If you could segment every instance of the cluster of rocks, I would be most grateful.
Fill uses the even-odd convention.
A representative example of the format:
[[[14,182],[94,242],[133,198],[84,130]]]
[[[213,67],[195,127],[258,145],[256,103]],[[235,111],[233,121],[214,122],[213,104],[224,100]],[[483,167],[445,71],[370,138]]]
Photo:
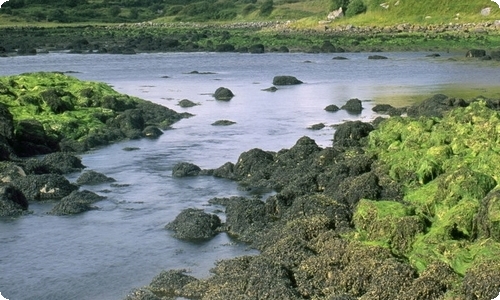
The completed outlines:
[[[187,175],[211,175],[238,181],[241,187],[260,193],[275,190],[275,194],[266,199],[239,197],[210,199],[209,204],[225,207],[226,218],[224,223],[215,215],[196,209],[187,209],[166,226],[177,237],[190,240],[208,239],[222,231],[260,250],[260,255],[240,257],[217,262],[208,279],[198,279],[181,270],[164,271],[152,280],[150,285],[132,291],[125,299],[132,300],[156,299],[182,297],[190,299],[240,299],[243,294],[246,299],[436,299],[449,295],[460,295],[465,299],[489,299],[497,296],[500,285],[500,271],[496,266],[484,264],[472,267],[462,278],[444,262],[435,261],[419,274],[407,261],[395,255],[388,249],[375,245],[369,245],[345,237],[353,232],[353,216],[356,205],[363,199],[402,201],[404,187],[400,183],[390,178],[374,156],[364,150],[368,135],[381,123],[379,119],[371,123],[352,121],[339,125],[335,132],[332,147],[321,148],[310,138],[302,136],[292,148],[273,152],[260,149],[252,149],[241,154],[236,163],[229,162],[214,170],[203,170],[191,164],[184,164],[185,169],[196,169],[195,173],[183,172]],[[441,117],[449,110],[469,105],[465,100],[436,95],[415,106],[396,108],[389,105],[378,105],[374,109],[384,114]],[[487,100],[487,106],[496,109],[500,108],[499,101]],[[401,230],[402,240],[408,232]]]
[[[381,27],[377,26],[358,26],[347,24],[349,25],[336,25],[330,24],[325,29],[330,32],[343,33],[372,34],[383,34],[406,33],[433,33],[456,32],[466,33],[473,32],[480,33],[490,31],[497,31],[500,27],[500,20],[491,21],[480,23],[456,23],[442,24],[422,25],[418,25],[406,23]]]
[[[60,152],[45,155],[42,159],[35,158],[21,159],[0,162],[0,217],[14,217],[29,213],[29,203],[43,201],[57,201],[49,214],[57,215],[66,215],[84,212],[95,208],[92,204],[105,198],[93,192],[79,189],[84,186],[114,182],[114,179],[97,172],[90,170],[82,173],[75,183],[71,183],[64,175],[71,173],[80,172],[86,167],[81,163],[80,158],[72,154]]]

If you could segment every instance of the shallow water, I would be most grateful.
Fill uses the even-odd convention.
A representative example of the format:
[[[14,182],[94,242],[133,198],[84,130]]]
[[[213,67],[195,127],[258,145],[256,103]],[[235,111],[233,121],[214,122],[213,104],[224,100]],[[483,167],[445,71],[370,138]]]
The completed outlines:
[[[254,148],[274,151],[292,147],[299,138],[307,134],[323,147],[330,146],[334,130],[331,126],[312,132],[307,127],[320,122],[330,126],[347,120],[371,120],[376,116],[370,109],[377,103],[408,104],[423,94],[428,96],[446,89],[452,92],[457,86],[464,90],[496,93],[495,88],[500,71],[498,67],[482,62],[449,61],[455,54],[442,53],[442,58],[425,58],[426,53],[380,53],[391,59],[372,61],[367,59],[368,53],[351,53],[341,54],[350,59],[342,61],[332,60],[332,54],[288,54],[186,53],[142,54],[130,56],[110,55],[76,55],[54,53],[39,56],[0,58],[0,75],[39,71],[74,71],[72,75],[82,79],[107,82],[120,91],[162,104],[178,111],[188,111],[196,116],[179,122],[158,139],[126,141],[81,155],[86,167],[117,179],[118,187],[107,184],[88,188],[108,197],[95,205],[100,209],[73,216],[65,217],[46,215],[54,203],[34,203],[30,205],[31,214],[17,219],[0,219],[0,291],[7,299],[122,299],[132,289],[148,283],[163,269],[188,269],[193,276],[206,277],[215,260],[256,253],[222,234],[207,242],[193,243],[176,240],[163,227],[183,209],[190,207],[202,208],[211,213],[221,208],[207,205],[209,198],[246,194],[230,181],[209,177],[171,178],[173,164],[183,161],[193,162],[203,168],[215,168],[228,161],[235,162],[241,152]],[[365,109],[360,115],[350,115],[343,111],[328,113],[323,108],[330,104],[341,106],[350,98],[362,98]],[[303,81],[303,85],[284,87],[273,93],[261,90],[272,86],[272,78],[277,75],[292,75]],[[215,101],[210,95],[220,86],[230,88],[236,96],[229,102]],[[185,109],[175,105],[185,97],[201,105]],[[235,121],[235,125],[223,127],[209,125],[220,118]],[[123,151],[124,147],[138,147],[138,151]],[[194,70],[214,74],[189,74]],[[70,174],[70,180],[76,180],[79,174]]]

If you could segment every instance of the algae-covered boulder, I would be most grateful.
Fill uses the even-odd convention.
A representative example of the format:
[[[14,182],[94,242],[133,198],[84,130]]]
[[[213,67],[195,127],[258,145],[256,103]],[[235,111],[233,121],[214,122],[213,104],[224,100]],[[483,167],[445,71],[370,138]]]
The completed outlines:
[[[234,96],[233,92],[227,88],[223,87],[219,87],[215,92],[213,96],[217,100],[227,101],[231,100]]]
[[[185,108],[193,107],[198,105],[200,105],[188,99],[183,99],[178,102],[178,104],[179,106]]]
[[[480,202],[479,210],[475,218],[475,226],[478,231],[477,233],[479,237],[490,238],[500,243],[500,190],[494,190],[487,194]]]
[[[42,163],[50,166],[54,169],[58,169],[63,174],[71,173],[80,171],[86,167],[82,163],[80,158],[72,154],[64,152],[55,152],[57,153],[46,154],[41,161]]]
[[[7,161],[0,161],[0,182],[3,183],[8,183],[14,180],[15,179],[26,176],[26,173],[22,167],[17,164],[13,162]]]
[[[498,259],[484,261],[471,267],[467,272],[463,280],[462,289],[466,299],[496,299],[500,292],[500,260]]]
[[[358,121],[349,121],[341,124],[337,126],[335,132],[333,141],[335,145],[344,146],[360,146],[360,140],[368,136],[370,132],[374,130],[374,128],[371,124]]]
[[[445,112],[449,111],[454,108],[459,107],[465,107],[469,105],[462,99],[451,98],[445,95],[441,94],[437,94],[419,103],[411,106],[407,108],[407,115],[411,117],[417,117],[421,116],[432,117],[442,117]]]
[[[165,228],[174,232],[174,237],[185,240],[191,240],[208,239],[213,237],[218,233],[217,229],[221,226],[221,221],[217,215],[206,213],[199,209],[188,208],[184,210],[171,222],[166,225]]]
[[[163,133],[158,127],[154,126],[146,126],[142,132],[142,136],[152,139],[155,139],[160,137]]]
[[[79,188],[75,185],[71,184],[64,176],[57,174],[43,174],[39,175],[29,175],[12,180],[12,184],[24,194],[28,200],[49,200],[60,199],[68,195],[73,191]]]
[[[201,168],[198,166],[194,164],[186,162],[182,162],[175,165],[174,166],[172,172],[172,176],[175,177],[179,177],[196,176],[201,172]]]
[[[23,214],[27,211],[29,205],[27,200],[23,193],[17,188],[11,185],[4,185],[0,187],[0,217],[4,217],[9,216],[9,217],[16,216]]]
[[[192,276],[186,275],[186,270],[170,270],[168,271],[163,271],[159,274],[153,278],[152,282],[149,284],[148,289],[152,291],[156,295],[164,297],[174,297],[179,295],[183,287],[188,284],[199,280]]]
[[[352,98],[354,99],[350,99],[340,108],[350,113],[355,114],[359,114],[361,113],[363,109],[361,100],[357,99],[358,98]]]
[[[273,154],[257,148],[255,148],[241,154],[237,162],[234,167],[234,173],[238,178],[242,179],[246,177],[251,177],[263,171],[265,167],[273,162]]]
[[[148,126],[155,126],[163,129],[183,118],[191,116],[187,114],[179,114],[163,106],[115,92],[108,84],[84,81],[60,73],[50,73],[38,72],[0,78],[0,102],[4,103],[12,117],[12,122],[15,129],[15,134],[10,143],[18,155],[28,156],[51,153],[59,150],[70,151],[85,151],[92,147],[101,146],[126,138],[137,138],[142,137],[142,131]],[[10,131],[5,127],[4,133]]]
[[[115,182],[116,180],[101,173],[92,170],[88,170],[81,174],[79,178],[77,179],[76,183],[79,185],[96,185],[100,184],[105,183]]]
[[[70,194],[62,198],[52,209],[48,214],[57,215],[71,215],[81,213],[95,208],[92,205],[92,204],[105,198],[90,191],[85,190],[81,191],[74,191]]]
[[[276,86],[285,85],[296,85],[304,83],[293,76],[281,75],[279,76],[275,76],[273,79],[273,85],[278,85]]]

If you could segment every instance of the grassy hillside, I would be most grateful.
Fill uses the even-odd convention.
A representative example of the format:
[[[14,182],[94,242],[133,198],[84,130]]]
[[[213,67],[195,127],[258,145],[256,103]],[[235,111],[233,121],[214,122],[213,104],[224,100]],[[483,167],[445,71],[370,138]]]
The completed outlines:
[[[500,10],[497,4],[489,0],[456,1],[446,0],[424,0],[420,1],[398,0],[238,0],[163,0],[159,1],[145,0],[88,0],[84,1],[66,0],[59,2],[44,0],[9,0],[0,9],[0,25],[41,25],[77,23],[123,23],[148,21],[163,22],[244,22],[278,20],[284,21],[291,20],[298,21],[299,26],[310,27],[325,19],[329,12],[338,7],[341,2],[347,9],[355,3],[364,6],[364,12],[334,22],[334,23],[361,25],[384,25],[404,23],[425,24],[462,23],[492,21],[500,18]],[[489,6],[492,10],[488,16],[480,15],[481,10]]]

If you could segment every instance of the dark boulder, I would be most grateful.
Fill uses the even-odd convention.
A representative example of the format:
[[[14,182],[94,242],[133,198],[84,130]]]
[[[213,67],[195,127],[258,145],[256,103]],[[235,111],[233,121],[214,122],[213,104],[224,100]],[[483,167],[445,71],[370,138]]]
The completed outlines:
[[[234,45],[225,43],[224,44],[220,44],[215,47],[215,51],[218,52],[234,52],[235,50],[235,49]]]
[[[431,117],[443,117],[444,113],[458,107],[464,107],[468,106],[468,103],[461,99],[451,98],[445,95],[441,94],[437,94],[420,103],[409,107],[406,110],[408,117],[418,117],[422,116]]]
[[[500,60],[500,51],[491,51],[490,56],[492,59],[496,60]]]
[[[217,126],[227,126],[231,125],[236,124],[236,122],[228,120],[219,120],[215,122],[210,125]]]
[[[333,57],[332,60],[347,60],[348,58],[341,56],[335,56],[337,57]]]
[[[371,124],[358,121],[348,121],[344,123],[337,126],[334,136],[333,143],[334,145],[343,146],[356,146],[360,145],[360,140],[368,136],[370,132],[374,130],[374,128]]]
[[[174,297],[178,296],[183,287],[190,283],[198,281],[195,277],[191,276],[185,274],[186,270],[170,270],[168,271],[163,271],[159,274],[153,278],[152,282],[150,283],[148,287],[154,294],[163,296],[164,297]]]
[[[181,100],[180,100],[178,104],[180,107],[187,108],[192,107],[197,105],[199,105],[187,99],[183,99]]]
[[[0,103],[0,160],[8,160],[14,156],[14,148],[13,150],[12,145],[14,134],[14,124],[12,115],[4,104]],[[0,94],[2,94],[2,88],[0,85]]]
[[[212,175],[215,177],[217,177],[229,179],[235,179],[234,170],[234,164],[230,162],[228,162],[216,169],[212,170]]]
[[[437,58],[435,57],[440,57],[441,55],[437,53],[434,53],[426,55],[426,57]]]
[[[479,237],[486,238],[490,238],[495,241],[500,242],[500,220],[494,216],[500,209],[500,191],[496,190],[493,190],[486,195],[480,202],[480,206],[478,212],[475,217],[475,224],[474,228],[476,228],[478,232],[476,233]]]
[[[40,175],[28,175],[24,177],[18,178],[12,181],[12,185],[21,190],[28,200],[51,200],[60,199],[68,195],[73,191],[78,190],[77,186],[70,183],[64,176],[57,174],[42,174]]]
[[[361,100],[357,99],[358,98],[354,98],[349,100],[340,108],[344,110],[345,110],[349,113],[357,114],[361,113],[363,109]]]
[[[4,185],[0,187],[0,217],[7,217],[18,216],[22,214],[26,213],[29,205],[27,199],[21,191],[15,187],[10,185]]]
[[[498,261],[494,261],[490,262],[486,260],[480,263],[474,264],[467,270],[462,282],[462,289],[466,299],[495,299],[499,295],[500,287],[500,269],[498,266]]]
[[[369,59],[376,60],[388,59],[388,57],[380,55],[371,55],[367,58]]]
[[[18,178],[24,177],[27,175],[26,174],[23,168],[17,164],[13,162],[7,161],[0,161],[0,182],[4,183],[8,183]]]
[[[260,173],[262,173],[267,166],[272,163],[274,158],[273,153],[267,152],[257,148],[255,148],[243,153],[239,157],[237,162],[234,167],[234,173],[237,178],[242,179],[249,177],[256,176]]]
[[[344,203],[352,207],[353,207],[357,204],[359,200],[366,198],[367,199],[378,199],[381,191],[381,188],[378,183],[378,178],[373,172],[369,172],[355,177],[350,177],[341,182],[338,186],[327,187],[324,194],[327,194],[341,203]]]
[[[391,105],[387,104],[376,104],[372,109],[372,111],[379,113],[386,113],[394,109],[395,108]]]
[[[486,51],[482,49],[472,49],[468,51],[467,50],[466,57],[471,58],[478,58],[486,56]]]
[[[256,44],[254,45],[253,45],[248,48],[248,52],[255,54],[261,54],[265,52],[265,48],[263,44]]]
[[[163,299],[159,297],[154,294],[150,289],[146,288],[139,288],[131,291],[124,299],[125,300],[161,300]]]
[[[86,171],[77,179],[76,183],[81,186],[82,185],[95,185],[112,182],[115,182],[116,180],[101,173],[91,170],[87,171]]]
[[[255,241],[259,233],[261,233],[267,226],[269,221],[270,221],[266,213],[265,203],[258,199],[252,199],[241,197],[233,197],[229,198],[215,198],[210,200],[209,203],[214,204],[220,204],[226,206],[226,219],[225,230],[230,234],[238,237],[239,240],[247,242]]]
[[[217,215],[206,213],[199,209],[188,208],[184,210],[171,222],[166,225],[165,228],[174,232],[174,237],[185,240],[191,240],[208,239],[214,237],[218,233],[218,229],[221,225],[221,221]]]
[[[326,125],[323,123],[316,123],[318,124],[314,124],[308,127],[308,129],[315,130],[319,130],[323,129]]]
[[[197,176],[202,171],[201,168],[194,164],[186,162],[182,162],[175,165],[174,166],[172,172],[172,176],[175,177],[180,177]]]
[[[142,135],[142,131],[145,127],[145,121],[143,117],[141,109],[129,109],[120,114],[109,122],[109,125],[118,128],[125,137],[131,139],[139,139]]]
[[[51,166],[51,168],[60,170],[61,174],[66,174],[80,171],[86,167],[82,163],[80,158],[70,153],[62,152],[56,152],[54,153],[48,154],[42,158],[41,163]]]
[[[264,89],[262,89],[262,91],[275,92],[279,89],[274,86],[271,86],[271,87]]]
[[[227,88],[223,87],[219,87],[215,92],[213,95],[216,100],[228,101],[232,99],[234,96],[233,92]]]
[[[332,104],[330,105],[327,106],[327,108],[326,106],[324,110],[330,112],[335,112],[341,109],[336,105]]]
[[[14,148],[19,156],[31,156],[51,153],[59,150],[58,140],[46,133],[42,124],[36,120],[21,120],[18,124],[15,135],[16,142]]]
[[[106,198],[87,190],[82,191],[74,191],[67,196],[62,198],[52,209],[48,214],[57,215],[71,215],[81,213],[95,208],[92,205],[92,204]]]
[[[161,129],[166,129],[170,127],[174,123],[184,118],[188,118],[192,116],[191,114],[187,113],[179,113],[162,105],[161,105],[147,101],[137,103],[137,108],[140,112],[145,126],[149,125],[153,125],[158,127]]]
[[[157,127],[155,126],[148,126],[142,131],[142,135],[147,138],[155,139],[160,137],[163,133],[164,132]]]
[[[292,76],[275,76],[273,79],[273,85],[294,85],[301,84],[304,83],[296,78],[297,77]]]

